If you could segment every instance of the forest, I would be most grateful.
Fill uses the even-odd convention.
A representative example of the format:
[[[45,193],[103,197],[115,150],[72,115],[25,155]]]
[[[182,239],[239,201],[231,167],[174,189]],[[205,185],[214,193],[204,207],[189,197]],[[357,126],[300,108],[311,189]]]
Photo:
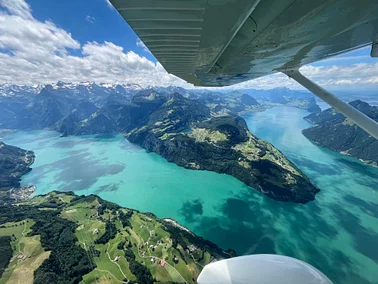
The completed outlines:
[[[11,237],[9,236],[0,236],[0,279],[9,262],[12,256]]]
[[[0,225],[9,222],[20,221],[29,218],[34,220],[35,224],[31,227],[32,231],[29,235],[40,235],[41,244],[44,250],[51,250],[51,254],[34,273],[34,283],[78,283],[82,280],[82,276],[86,274],[95,268],[94,262],[84,249],[76,244],[78,240],[74,234],[77,225],[73,222],[62,218],[59,215],[60,210],[38,210],[38,206],[31,206],[27,205],[13,206],[0,206]],[[0,238],[0,245],[1,254],[0,261],[0,271],[3,271],[9,263],[9,254],[12,255],[12,250],[9,251],[10,243],[6,244],[7,238]]]

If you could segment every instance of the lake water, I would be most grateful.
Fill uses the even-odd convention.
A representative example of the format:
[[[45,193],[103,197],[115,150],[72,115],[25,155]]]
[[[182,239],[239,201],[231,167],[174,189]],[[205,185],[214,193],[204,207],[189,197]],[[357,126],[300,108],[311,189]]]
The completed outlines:
[[[149,153],[119,136],[112,138],[105,138],[90,136],[61,138],[57,132],[43,131],[19,131],[5,137],[4,142],[34,151],[36,158],[32,171],[23,178],[22,183],[37,185],[37,194],[43,194],[55,189],[63,191],[73,190],[78,194],[98,194],[103,198],[131,208],[155,213],[159,217],[172,217],[193,231],[225,248],[233,248],[240,254],[263,253],[276,253],[296,257],[310,263],[322,271],[335,283],[378,283],[378,169],[367,166],[353,159],[313,145],[301,134],[301,130],[311,125],[302,119],[308,112],[295,108],[274,108],[264,112],[249,114],[245,118],[252,133],[272,143],[313,180],[321,190],[314,201],[304,205],[274,201],[229,176],[203,171],[184,170],[153,153]]]

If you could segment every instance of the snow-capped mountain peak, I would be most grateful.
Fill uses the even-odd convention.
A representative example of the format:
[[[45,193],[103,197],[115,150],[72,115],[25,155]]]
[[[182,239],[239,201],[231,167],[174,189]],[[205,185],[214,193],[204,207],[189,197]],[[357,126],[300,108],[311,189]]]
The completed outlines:
[[[0,96],[7,97],[21,97],[26,95],[31,96],[35,95],[40,92],[40,90],[44,87],[41,85],[23,85],[4,83],[6,84],[0,84]]]
[[[17,97],[30,96],[37,95],[44,88],[48,86],[54,90],[66,90],[72,94],[89,95],[95,94],[98,95],[99,93],[108,94],[116,93],[117,94],[124,94],[129,93],[133,94],[143,89],[140,85],[136,84],[99,83],[89,81],[83,82],[67,82],[60,81],[51,84],[41,85],[22,85],[12,84],[8,83],[0,84],[0,97]]]

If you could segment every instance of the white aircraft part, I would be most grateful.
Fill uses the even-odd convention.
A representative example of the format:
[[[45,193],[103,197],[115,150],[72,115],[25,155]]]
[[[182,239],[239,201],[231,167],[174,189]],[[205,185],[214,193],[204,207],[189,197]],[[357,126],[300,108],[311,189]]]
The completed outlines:
[[[289,257],[277,255],[260,254],[262,255],[251,255],[232,258],[219,261],[206,265],[196,281],[200,284],[275,284],[331,284],[332,282],[321,272],[312,266],[302,261]]]
[[[329,92],[324,89],[301,74],[298,69],[286,69],[281,71],[286,74],[293,79],[334,108],[344,115],[349,118],[369,134],[378,140],[378,123],[364,114],[347,103],[341,100]]]
[[[215,86],[230,85],[273,73],[280,69],[298,67],[345,52],[369,45],[378,38],[378,0],[213,0],[110,0],[120,14],[124,18],[167,71],[196,85]]]

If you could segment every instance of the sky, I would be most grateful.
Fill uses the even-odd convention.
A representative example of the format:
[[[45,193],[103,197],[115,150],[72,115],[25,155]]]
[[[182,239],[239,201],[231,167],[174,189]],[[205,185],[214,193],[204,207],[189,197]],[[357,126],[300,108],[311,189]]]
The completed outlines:
[[[129,26],[113,7],[108,0],[26,0],[0,0],[0,84],[5,83],[26,84],[30,85],[52,83],[59,81],[74,82],[93,81],[99,83],[134,83],[144,86],[164,86],[175,85],[191,88],[190,84],[166,72],[162,66],[148,50]],[[302,73],[328,89],[349,90],[375,89],[378,85],[378,60],[369,57],[370,48],[366,47],[346,54],[325,60],[301,68]],[[246,88],[269,89],[277,87],[286,87],[294,89],[301,89],[297,83],[282,74],[275,74],[235,85],[230,88]]]

